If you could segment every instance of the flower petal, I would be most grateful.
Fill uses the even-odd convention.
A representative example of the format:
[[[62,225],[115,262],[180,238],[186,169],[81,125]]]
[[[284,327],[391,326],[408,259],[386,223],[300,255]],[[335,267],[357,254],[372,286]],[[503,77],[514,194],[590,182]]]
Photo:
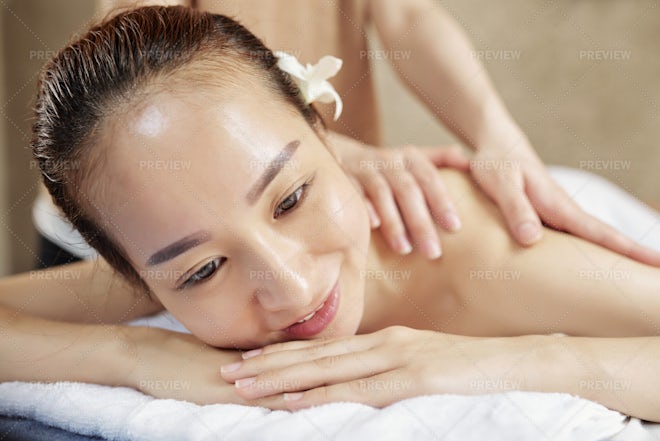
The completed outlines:
[[[309,75],[309,69],[304,66],[293,56],[281,51],[277,51],[273,53],[278,59],[277,66],[282,70],[288,73],[294,77],[301,80],[306,80]]]
[[[312,68],[308,78],[310,82],[317,82],[324,81],[336,75],[341,68],[343,63],[341,59],[331,56],[323,56],[316,65],[312,66]]]
[[[335,109],[334,120],[337,120],[343,109],[342,99],[327,79],[337,74],[343,63],[341,59],[331,56],[324,56],[317,64],[304,66],[293,56],[284,52],[278,51],[273,53],[278,59],[277,66],[283,71],[289,74],[298,86],[306,104],[318,101],[325,103],[335,102]]]

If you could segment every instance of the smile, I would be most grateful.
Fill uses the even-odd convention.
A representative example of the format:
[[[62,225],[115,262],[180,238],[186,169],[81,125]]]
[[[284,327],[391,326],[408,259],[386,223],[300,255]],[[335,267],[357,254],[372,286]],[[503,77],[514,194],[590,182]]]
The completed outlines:
[[[333,320],[337,312],[339,304],[339,299],[340,291],[338,281],[337,281],[324,301],[312,312],[295,323],[284,329],[290,338],[295,339],[300,339],[309,338],[323,331]]]

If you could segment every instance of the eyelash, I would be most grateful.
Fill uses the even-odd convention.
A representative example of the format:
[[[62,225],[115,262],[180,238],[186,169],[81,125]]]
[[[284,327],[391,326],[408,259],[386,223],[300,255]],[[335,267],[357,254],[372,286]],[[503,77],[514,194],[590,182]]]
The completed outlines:
[[[311,180],[308,180],[290,194],[279,204],[275,207],[275,211],[273,217],[276,219],[282,215],[289,213],[297,208],[302,201],[304,200],[308,190],[308,188],[311,184]],[[283,204],[294,196],[296,196],[293,206],[286,209],[281,208]]]
[[[217,270],[227,258],[222,257],[222,258],[217,257],[208,262],[201,268],[185,281],[176,289],[180,290],[185,289],[203,282],[213,276]]]
[[[305,198],[307,194],[309,186],[311,185],[311,179],[310,179],[295,190],[276,206],[273,216],[276,219],[283,215],[294,211]],[[208,262],[178,287],[177,290],[189,288],[204,282],[212,277],[224,262],[227,259],[223,257],[221,258],[215,258]],[[281,208],[284,203],[294,197],[293,205],[288,208],[284,209]]]

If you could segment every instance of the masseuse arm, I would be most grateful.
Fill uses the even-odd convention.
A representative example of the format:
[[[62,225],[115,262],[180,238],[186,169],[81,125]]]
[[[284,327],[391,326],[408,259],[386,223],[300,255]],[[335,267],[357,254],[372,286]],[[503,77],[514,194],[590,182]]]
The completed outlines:
[[[453,133],[477,151],[472,163],[472,173],[484,192],[496,202],[506,219],[509,230],[520,244],[537,243],[541,235],[539,217],[547,224],[648,264],[660,267],[660,253],[642,247],[586,213],[550,178],[526,136],[510,115],[494,88],[473,47],[457,22],[435,0],[370,0],[372,17],[387,54],[403,53],[407,56],[389,57],[401,79]]]

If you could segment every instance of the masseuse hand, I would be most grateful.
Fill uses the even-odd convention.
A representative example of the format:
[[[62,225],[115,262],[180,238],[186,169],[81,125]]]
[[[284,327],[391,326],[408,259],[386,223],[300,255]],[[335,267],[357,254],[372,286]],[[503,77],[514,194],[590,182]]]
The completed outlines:
[[[356,185],[364,194],[372,228],[380,228],[386,240],[393,249],[402,254],[407,254],[414,248],[419,248],[423,255],[431,259],[439,257],[441,253],[441,247],[434,224],[434,220],[448,230],[454,231],[460,228],[460,220],[448,194],[436,169],[443,166],[457,168],[467,171],[469,167],[468,159],[459,147],[444,148],[440,147],[431,148],[405,147],[375,148],[346,138],[340,135],[334,134],[331,139],[347,175],[355,181]]]
[[[483,148],[477,151],[470,163],[471,173],[480,187],[499,207],[505,218],[512,236],[522,245],[531,245],[540,240],[542,234],[541,221],[551,227],[574,235],[646,264],[660,266],[660,253],[640,245],[584,211],[574,202],[564,190],[555,183],[532,148],[526,145],[509,148]]]
[[[235,382],[237,393],[247,399],[283,396],[288,408],[293,410],[336,401],[354,401],[381,408],[402,399],[423,395],[442,393],[481,394],[514,389],[543,388],[537,380],[530,381],[535,372],[543,372],[539,366],[534,366],[534,354],[538,347],[537,336],[509,338],[480,338],[451,335],[399,326],[394,326],[369,334],[323,340],[294,341],[265,346],[260,353],[241,362],[240,366],[222,366],[222,377],[229,382]]]
[[[246,399],[236,393],[235,387],[221,378],[218,366],[241,360],[240,351],[219,349],[208,346],[191,335],[173,332],[156,328],[127,327],[127,346],[125,351],[130,361],[123,364],[128,367],[124,377],[127,381],[123,384],[158,398],[184,400],[200,404],[230,403],[265,407],[273,409],[286,409],[281,395],[254,400]]]

